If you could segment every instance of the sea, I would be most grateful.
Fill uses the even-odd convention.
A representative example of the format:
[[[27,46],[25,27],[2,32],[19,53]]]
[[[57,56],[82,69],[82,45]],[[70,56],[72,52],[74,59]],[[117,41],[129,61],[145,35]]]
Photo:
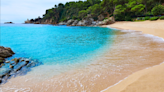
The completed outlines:
[[[142,34],[142,33],[138,31],[128,30],[120,30],[111,28],[103,27],[89,27],[67,26],[60,26],[45,24],[0,24],[0,45],[5,47],[9,47],[16,53],[11,57],[7,58],[8,61],[14,58],[19,58],[21,57],[39,61],[43,64],[35,67],[25,75],[19,76],[12,78],[6,83],[0,86],[0,91],[5,92],[63,92],[99,92],[117,83],[121,80],[125,78],[129,75],[139,70],[154,66],[159,64],[163,62],[164,50],[164,40],[161,38],[146,34]]]

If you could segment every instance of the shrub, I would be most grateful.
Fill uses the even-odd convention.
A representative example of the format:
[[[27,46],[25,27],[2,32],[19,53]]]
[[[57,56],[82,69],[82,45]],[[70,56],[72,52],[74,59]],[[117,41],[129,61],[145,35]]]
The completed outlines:
[[[66,18],[64,18],[59,21],[61,22],[65,22],[69,19]]]
[[[151,18],[149,17],[144,17],[145,20],[149,20]]]
[[[132,18],[129,16],[125,16],[125,21],[132,21]]]
[[[104,20],[108,19],[109,18],[104,18]]]
[[[142,17],[138,17],[137,20],[142,20]]]
[[[75,20],[79,18],[75,16],[73,16],[73,17],[71,18]]]
[[[152,20],[157,20],[159,18],[157,17],[153,17],[148,20],[154,21]]]
[[[145,17],[142,17],[142,20],[145,20]]]
[[[158,5],[154,7],[151,11],[153,15],[159,15],[163,13],[164,13],[164,6],[162,5]]]
[[[164,16],[162,16],[158,19],[163,20],[164,20]]]

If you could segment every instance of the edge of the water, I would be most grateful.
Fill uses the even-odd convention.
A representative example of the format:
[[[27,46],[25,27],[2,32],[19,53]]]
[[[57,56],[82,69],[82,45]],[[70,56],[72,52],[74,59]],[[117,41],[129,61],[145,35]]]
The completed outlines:
[[[149,67],[145,68],[146,69],[139,70],[135,72],[134,72],[121,80],[113,85],[108,87],[108,88],[105,89],[100,91],[101,92],[107,91],[108,89],[117,85],[128,78],[130,77],[128,76],[130,76],[140,71],[141,71],[152,68],[156,66],[158,66],[164,64],[164,60],[162,63]],[[106,27],[106,28],[110,28],[111,29],[120,31],[125,32],[134,32],[137,30],[124,29],[111,27],[109,25],[107,26]],[[143,31],[138,31],[140,32],[144,35],[146,36],[146,35],[159,38],[164,41],[164,38],[150,34],[145,34],[141,32]],[[103,27],[105,26],[101,26],[99,27]]]

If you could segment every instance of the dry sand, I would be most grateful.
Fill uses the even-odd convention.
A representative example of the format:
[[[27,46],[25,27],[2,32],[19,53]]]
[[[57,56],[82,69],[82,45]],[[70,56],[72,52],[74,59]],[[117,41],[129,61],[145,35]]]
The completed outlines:
[[[128,77],[127,78],[116,85],[108,88],[103,92],[164,92],[164,64],[162,64],[150,68],[139,71],[135,73],[134,73]],[[110,25],[103,26],[106,27],[110,27],[108,26],[115,28],[121,29],[141,31],[146,34],[150,34],[164,38],[164,20],[157,20],[159,21],[154,21],[136,22],[118,22],[114,24]]]

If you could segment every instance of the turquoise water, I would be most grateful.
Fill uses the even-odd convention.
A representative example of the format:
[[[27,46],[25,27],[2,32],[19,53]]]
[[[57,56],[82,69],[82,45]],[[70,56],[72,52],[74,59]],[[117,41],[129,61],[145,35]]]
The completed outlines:
[[[110,29],[109,28],[93,27],[77,27],[57,26],[48,25],[20,24],[1,24],[1,34],[0,45],[6,47],[10,47],[16,54],[10,58],[9,59],[16,57],[23,57],[27,58],[36,59],[46,65],[65,64],[71,64],[81,62],[80,58],[81,59],[89,58],[91,54],[95,53],[98,49],[103,48],[103,46],[113,42],[108,40],[114,32]]]

